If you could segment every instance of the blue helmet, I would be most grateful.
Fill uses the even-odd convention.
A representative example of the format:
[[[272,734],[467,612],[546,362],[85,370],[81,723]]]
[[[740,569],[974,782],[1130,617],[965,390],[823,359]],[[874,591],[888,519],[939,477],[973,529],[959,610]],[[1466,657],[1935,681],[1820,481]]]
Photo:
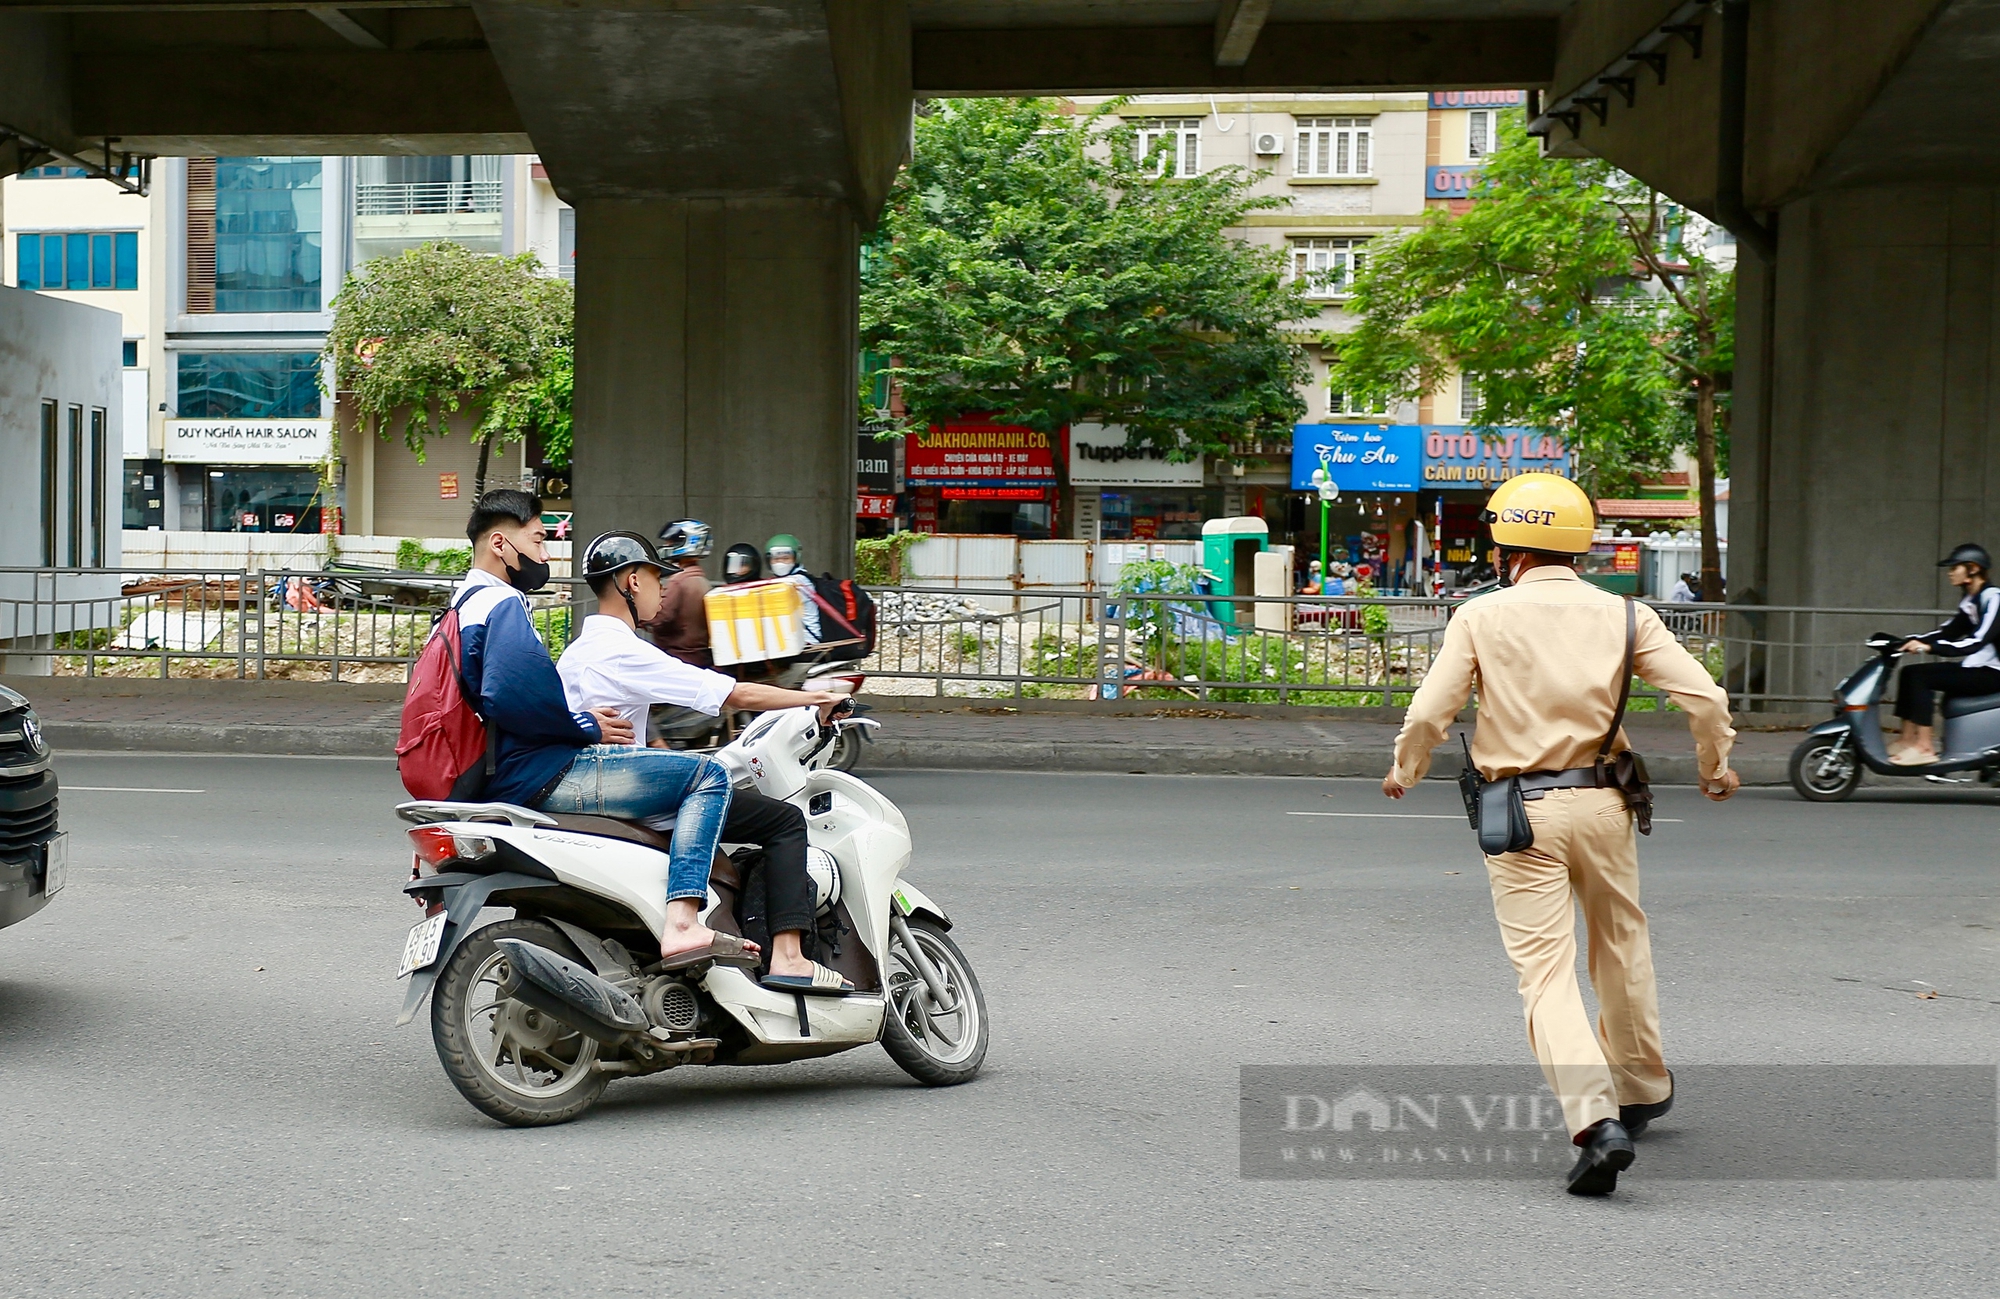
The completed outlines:
[[[661,543],[660,552],[665,558],[704,557],[710,554],[712,547],[711,531],[708,525],[697,520],[685,519],[668,523],[659,534]]]

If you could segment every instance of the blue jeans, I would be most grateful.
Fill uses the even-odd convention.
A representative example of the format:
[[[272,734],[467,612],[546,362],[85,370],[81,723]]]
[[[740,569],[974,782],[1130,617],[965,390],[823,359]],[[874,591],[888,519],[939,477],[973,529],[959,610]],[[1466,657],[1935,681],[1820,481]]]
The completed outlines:
[[[708,756],[672,750],[598,745],[584,748],[550,794],[541,801],[541,808],[550,812],[596,815],[641,821],[675,815],[666,900],[707,899],[709,873],[730,803],[731,784],[723,765]]]

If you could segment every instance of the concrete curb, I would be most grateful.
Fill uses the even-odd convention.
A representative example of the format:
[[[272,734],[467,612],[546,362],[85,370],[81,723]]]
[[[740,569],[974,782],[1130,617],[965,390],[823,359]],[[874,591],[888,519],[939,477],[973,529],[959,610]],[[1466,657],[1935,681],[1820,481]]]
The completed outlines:
[[[1307,749],[1263,748],[1239,744],[1185,746],[1079,741],[943,740],[902,738],[878,735],[863,751],[859,771],[923,769],[995,771],[1379,778],[1391,763],[1388,749],[1343,746]],[[394,752],[395,730],[377,726],[214,725],[150,722],[142,723],[49,723],[44,730],[57,751],[276,754],[390,757]],[[1742,758],[1735,764],[1746,785],[1785,785],[1788,781],[1788,759],[1763,756]],[[1648,759],[1654,781],[1663,785],[1696,783],[1692,756],[1665,756]],[[1461,761],[1458,754],[1442,747],[1435,758],[1432,778],[1455,778]]]

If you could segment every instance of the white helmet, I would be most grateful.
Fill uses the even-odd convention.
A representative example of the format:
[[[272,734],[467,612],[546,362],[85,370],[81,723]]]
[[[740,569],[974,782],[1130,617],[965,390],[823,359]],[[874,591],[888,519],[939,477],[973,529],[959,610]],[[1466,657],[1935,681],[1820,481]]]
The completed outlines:
[[[828,914],[839,904],[841,896],[841,877],[837,861],[828,851],[817,846],[809,846],[807,850],[807,872],[813,883],[816,894],[816,915],[823,916]]]

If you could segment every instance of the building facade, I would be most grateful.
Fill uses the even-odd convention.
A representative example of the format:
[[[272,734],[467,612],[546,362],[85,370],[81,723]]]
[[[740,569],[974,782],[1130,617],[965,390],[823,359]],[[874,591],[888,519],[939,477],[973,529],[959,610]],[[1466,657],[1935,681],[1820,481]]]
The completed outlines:
[[[123,521],[125,529],[230,532],[380,532],[395,535],[450,535],[463,526],[460,480],[469,494],[476,454],[466,437],[433,439],[423,465],[404,446],[353,435],[321,355],[332,320],[330,304],[348,275],[372,261],[439,238],[485,253],[535,252],[551,274],[573,276],[573,226],[536,160],[523,156],[379,157],[265,156],[158,159],[149,195],[136,197],[70,168],[44,167],[0,181],[7,284],[118,311],[123,320]],[[491,475],[519,478],[526,466],[519,446],[497,457]]]
[[[1495,480],[1525,469],[1569,469],[1566,454],[1537,440],[1466,436],[1479,397],[1472,381],[1455,375],[1441,390],[1393,410],[1363,409],[1328,382],[1339,336],[1359,324],[1350,311],[1352,280],[1377,240],[1415,229],[1432,210],[1464,211],[1478,167],[1494,146],[1500,114],[1525,102],[1523,92],[1458,91],[1423,94],[1321,94],[1238,98],[1143,95],[1127,99],[1119,117],[1137,128],[1141,149],[1163,146],[1168,165],[1181,175],[1232,166],[1260,173],[1255,192],[1287,200],[1283,209],[1254,214],[1232,233],[1248,242],[1280,250],[1288,275],[1311,280],[1315,313],[1295,326],[1312,374],[1299,393],[1307,412],[1291,434],[1247,445],[1234,458],[1183,463],[1124,449],[1121,430],[1070,429],[1068,457],[1077,505],[1063,532],[1073,537],[1120,540],[1195,540],[1208,519],[1249,515],[1264,518],[1274,544],[1293,544],[1301,565],[1320,550],[1320,505],[1305,475],[1323,462],[1332,470],[1342,498],[1326,510],[1329,559],[1339,554],[1391,589],[1411,589],[1433,574],[1449,585],[1474,569],[1485,550],[1476,511]],[[937,531],[1004,531],[1047,536],[1054,481],[1047,450],[1023,445],[1008,463],[994,451],[977,475],[962,462],[950,470],[930,447],[905,450],[910,524]],[[941,429],[945,439],[994,441],[997,432]],[[1106,102],[1079,98],[1081,109]]]

